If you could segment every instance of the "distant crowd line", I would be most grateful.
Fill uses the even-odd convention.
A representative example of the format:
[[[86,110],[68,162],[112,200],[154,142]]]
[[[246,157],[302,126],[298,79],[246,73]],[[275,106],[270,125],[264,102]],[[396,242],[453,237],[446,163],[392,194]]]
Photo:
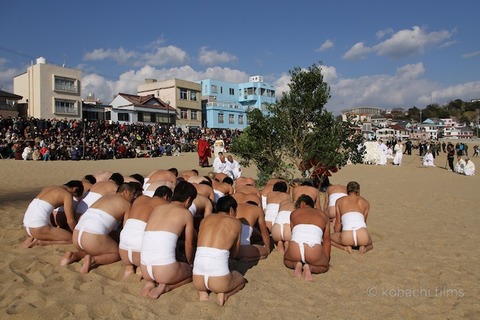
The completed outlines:
[[[203,135],[212,144],[219,139],[223,140],[227,151],[232,138],[239,135],[239,130],[197,128],[191,128],[187,131],[179,127],[156,124],[143,124],[139,123],[129,124],[106,121],[89,121],[61,119],[47,119],[12,117],[5,118],[0,115],[0,157],[5,159],[28,160],[100,160],[124,158],[155,157],[177,155],[181,152],[191,152],[196,151],[198,140]]]

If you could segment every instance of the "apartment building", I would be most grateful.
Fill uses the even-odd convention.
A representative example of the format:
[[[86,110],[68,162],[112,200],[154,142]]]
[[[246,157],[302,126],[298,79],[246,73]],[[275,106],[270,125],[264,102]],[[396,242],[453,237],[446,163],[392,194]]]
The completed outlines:
[[[248,124],[247,111],[255,108],[267,112],[266,105],[276,103],[275,94],[275,89],[273,85],[264,82],[262,76],[253,76],[249,78],[249,82],[239,84],[231,82],[209,79],[201,80],[202,109],[205,121],[203,126],[211,128],[234,129],[243,130]]]
[[[82,73],[80,70],[68,68],[47,63],[45,58],[41,57],[36,60],[36,63],[28,67],[26,72],[14,77],[14,94],[24,97],[18,101],[20,107],[24,108],[26,112],[25,116],[46,119],[60,118],[75,119],[81,119],[82,115],[81,80]]]
[[[202,126],[202,120],[201,115],[202,111],[201,104],[201,96],[200,94],[201,88],[199,83],[178,79],[171,79],[162,81],[158,81],[155,79],[145,79],[144,83],[139,85],[137,90],[139,96],[143,96],[152,95],[164,102],[169,106],[172,107],[175,115],[173,119],[175,123],[171,123],[183,129],[193,128]]]

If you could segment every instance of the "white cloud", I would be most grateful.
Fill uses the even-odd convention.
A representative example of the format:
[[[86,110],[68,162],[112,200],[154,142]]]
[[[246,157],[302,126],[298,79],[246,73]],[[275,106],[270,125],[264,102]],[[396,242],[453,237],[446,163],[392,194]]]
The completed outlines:
[[[239,59],[235,56],[226,52],[223,52],[219,53],[218,51],[214,50],[208,50],[208,47],[205,46],[200,49],[199,57],[199,61],[202,65],[206,65],[211,66],[218,64],[223,64],[233,62],[237,62],[238,60]]]
[[[376,35],[377,39],[381,39],[385,37],[385,36],[393,33],[394,32],[393,29],[389,28],[383,30],[381,30],[376,33]]]
[[[390,29],[378,31],[376,35],[379,40],[389,34],[393,34],[389,38],[371,47],[366,46],[363,42],[359,42],[354,45],[344,54],[343,59],[348,60],[356,60],[365,59],[367,54],[374,52],[380,56],[385,56],[396,60],[424,53],[428,47],[438,44],[441,48],[453,45],[456,41],[450,39],[456,31],[447,31],[445,30],[430,32],[415,25],[412,29],[407,29],[401,30],[395,33]]]
[[[334,47],[334,42],[328,39],[327,39],[320,47],[315,50],[317,52],[323,52]]]
[[[116,49],[106,49],[108,50],[103,49],[96,49],[91,52],[84,53],[83,59],[87,61],[95,61],[109,59],[113,60],[119,63],[125,63],[129,60],[137,56],[137,53],[133,51],[129,51],[122,48]]]
[[[472,99],[478,99],[480,96],[480,81],[473,81],[444,88],[432,91],[431,95],[422,95],[417,99],[425,105],[429,104],[430,100],[434,103],[444,104],[454,100],[460,98],[465,101],[469,101]]]
[[[373,50],[372,49],[365,46],[363,42],[358,42],[353,46],[343,55],[343,59],[348,60],[358,60],[365,59],[367,54],[371,52]]]
[[[480,56],[480,51],[474,51],[476,52],[471,52],[463,54],[462,57],[463,58],[471,58]]]
[[[169,46],[165,47],[157,48],[156,52],[152,53],[146,53],[141,56],[138,61],[135,65],[142,65],[147,64],[155,66],[174,65],[180,64],[184,63],[188,61],[188,57],[187,53],[183,50],[177,47],[173,46]]]
[[[12,68],[5,68],[5,67],[9,61],[7,59],[3,58],[0,57],[0,89],[8,92],[13,93],[13,78],[23,72],[25,72],[18,69]]]
[[[330,84],[332,98],[327,105],[328,110],[338,113],[342,110],[362,106],[373,106],[381,108],[387,108],[400,107],[408,109],[413,106],[423,108],[426,104],[419,97],[426,95],[430,96],[431,92],[440,89],[437,85],[421,78],[425,71],[423,64],[419,63],[418,64],[408,65],[398,68],[396,73],[393,75],[382,74],[366,76],[355,78],[340,79],[336,82]]]
[[[151,65],[153,66],[176,65],[186,63],[188,60],[188,54],[183,50],[174,46],[167,46],[163,47],[157,47],[151,52],[142,52],[126,50],[122,48],[116,49],[96,49],[90,52],[84,53],[83,60],[90,61],[107,60],[107,59],[115,61],[121,64],[126,64],[129,62],[135,66]],[[155,42],[157,44],[164,41],[160,39]]]
[[[444,30],[429,33],[425,30],[415,25],[411,30],[401,30],[394,34],[389,38],[373,47],[373,49],[377,55],[383,56],[387,56],[393,59],[399,59],[412,56],[423,53],[426,49],[428,47],[435,44],[442,44],[452,36],[454,33]]]
[[[421,75],[425,73],[425,69],[423,63],[418,63],[416,64],[409,64],[402,67],[397,68],[397,74],[400,78],[405,79],[412,79],[417,78]]]

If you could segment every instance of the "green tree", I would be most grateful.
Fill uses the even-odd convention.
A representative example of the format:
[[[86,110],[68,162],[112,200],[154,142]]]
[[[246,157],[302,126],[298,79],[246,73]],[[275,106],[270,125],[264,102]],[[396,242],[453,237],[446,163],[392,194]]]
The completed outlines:
[[[314,64],[306,70],[297,67],[290,71],[291,81],[289,85],[290,91],[282,94],[282,98],[275,104],[267,106],[268,113],[264,113],[256,109],[248,112],[249,125],[241,135],[232,143],[231,151],[242,158],[244,167],[254,163],[259,171],[259,179],[261,184],[271,177],[280,177],[290,180],[300,175],[305,178],[314,178],[318,179],[323,175],[337,170],[347,164],[348,159],[355,163],[362,161],[362,150],[358,150],[357,146],[363,141],[362,136],[355,133],[351,126],[350,121],[344,122],[338,120],[324,108],[330,97],[330,90],[321,73],[321,66]]]

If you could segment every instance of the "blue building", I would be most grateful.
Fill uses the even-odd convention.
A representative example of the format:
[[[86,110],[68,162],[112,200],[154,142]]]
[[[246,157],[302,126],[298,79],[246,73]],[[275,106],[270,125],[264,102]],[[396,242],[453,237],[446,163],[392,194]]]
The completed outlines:
[[[199,81],[201,85],[202,105],[202,116],[203,122],[201,126],[211,128],[234,129],[242,130],[248,125],[248,121],[246,111],[256,108],[266,112],[266,105],[275,103],[275,89],[273,85],[263,82],[263,77],[259,76],[254,76],[249,78],[249,82],[240,84],[212,79],[207,79]]]

